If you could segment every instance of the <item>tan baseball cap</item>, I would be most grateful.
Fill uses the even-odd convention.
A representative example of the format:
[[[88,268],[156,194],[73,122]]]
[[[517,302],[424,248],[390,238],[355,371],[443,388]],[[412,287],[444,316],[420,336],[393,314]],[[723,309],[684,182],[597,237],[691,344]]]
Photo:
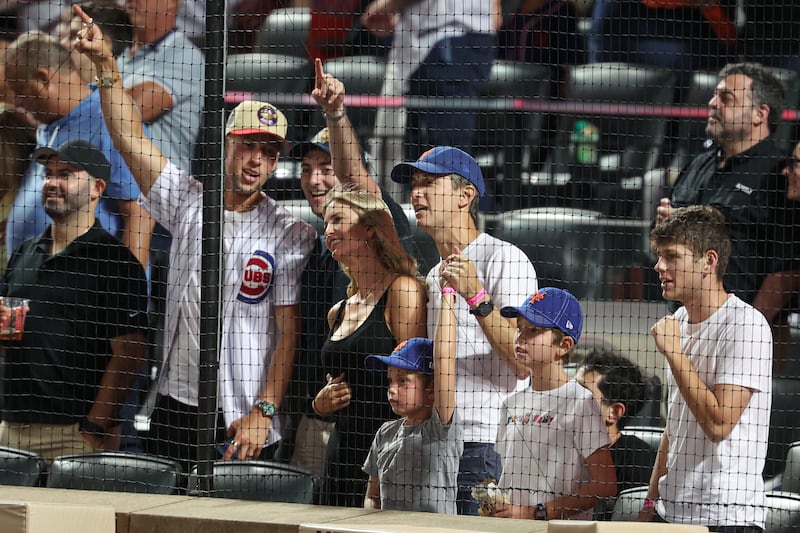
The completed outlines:
[[[266,102],[248,100],[242,102],[235,107],[229,116],[226,124],[225,133],[234,135],[265,134],[272,135],[285,142],[288,125],[285,115],[274,106]]]

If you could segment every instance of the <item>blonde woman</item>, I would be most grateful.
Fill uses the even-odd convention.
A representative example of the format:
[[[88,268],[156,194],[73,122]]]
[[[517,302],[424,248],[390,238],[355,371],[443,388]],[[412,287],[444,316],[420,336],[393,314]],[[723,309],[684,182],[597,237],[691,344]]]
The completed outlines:
[[[426,290],[418,278],[416,261],[403,248],[386,204],[378,196],[366,191],[335,189],[331,194],[324,212],[326,246],[350,279],[346,298],[333,306],[328,315],[330,334],[321,352],[320,379],[321,388],[312,404],[315,416],[334,421],[339,446],[330,463],[329,504],[363,507],[367,479],[361,469],[375,433],[382,423],[394,417],[385,396],[385,379],[384,374],[366,371],[363,359],[370,354],[391,352],[398,344],[410,338],[426,336]]]

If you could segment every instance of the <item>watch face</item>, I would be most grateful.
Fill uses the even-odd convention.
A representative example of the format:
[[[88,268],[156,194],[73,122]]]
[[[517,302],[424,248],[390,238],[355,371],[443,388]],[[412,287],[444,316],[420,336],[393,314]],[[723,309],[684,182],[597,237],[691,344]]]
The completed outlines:
[[[487,301],[480,304],[475,308],[469,311],[474,315],[484,317],[489,315],[493,311],[494,307],[492,301]]]
[[[255,403],[256,407],[260,409],[264,417],[274,416],[277,411],[276,406],[270,402],[264,400],[260,400]]]

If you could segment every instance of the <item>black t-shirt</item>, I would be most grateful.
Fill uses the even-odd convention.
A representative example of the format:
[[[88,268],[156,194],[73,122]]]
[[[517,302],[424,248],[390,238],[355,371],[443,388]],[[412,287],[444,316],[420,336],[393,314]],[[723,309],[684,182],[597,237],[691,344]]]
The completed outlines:
[[[774,270],[774,257],[781,254],[781,245],[775,242],[776,228],[781,226],[782,210],[777,208],[784,204],[785,190],[785,179],[780,175],[782,160],[780,152],[771,139],[766,139],[744,152],[728,159],[722,168],[718,168],[719,150],[712,150],[695,158],[682,173],[672,190],[671,201],[673,207],[683,207],[691,205],[707,205],[717,208],[725,217],[732,241],[731,255],[724,279],[725,289],[751,304],[765,276]]]
[[[51,424],[70,424],[84,418],[91,407],[107,364],[112,355],[110,340],[119,336],[143,330],[147,327],[147,286],[143,268],[127,247],[119,242],[97,224],[56,256],[50,256],[51,243],[49,227],[41,236],[27,240],[12,254],[0,291],[4,296],[26,298],[30,300],[22,341],[6,341],[3,420]]]
[[[657,451],[650,447],[646,442],[635,436],[622,434],[618,440],[609,448],[614,462],[617,476],[618,492],[631,488],[648,485],[655,460]]]

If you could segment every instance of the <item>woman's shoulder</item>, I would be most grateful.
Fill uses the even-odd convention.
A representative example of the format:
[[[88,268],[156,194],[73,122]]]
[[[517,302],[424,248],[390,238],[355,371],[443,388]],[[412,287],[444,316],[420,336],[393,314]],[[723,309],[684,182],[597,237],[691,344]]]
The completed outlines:
[[[425,285],[423,280],[417,277],[406,275],[400,275],[393,281],[389,287],[390,291],[406,291],[412,290],[425,292]]]
[[[402,275],[396,278],[387,289],[387,295],[389,301],[400,299],[406,301],[410,298],[426,298],[426,290],[424,282],[420,279],[412,276]]]

